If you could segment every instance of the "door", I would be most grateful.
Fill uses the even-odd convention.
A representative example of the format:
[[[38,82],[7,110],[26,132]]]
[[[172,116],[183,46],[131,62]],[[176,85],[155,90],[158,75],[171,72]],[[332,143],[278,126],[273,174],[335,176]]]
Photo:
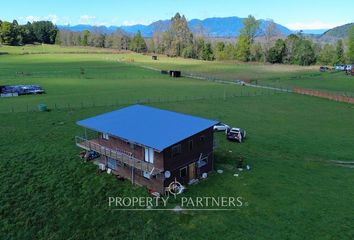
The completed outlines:
[[[189,165],[189,181],[196,179],[196,168],[195,163],[193,163]]]

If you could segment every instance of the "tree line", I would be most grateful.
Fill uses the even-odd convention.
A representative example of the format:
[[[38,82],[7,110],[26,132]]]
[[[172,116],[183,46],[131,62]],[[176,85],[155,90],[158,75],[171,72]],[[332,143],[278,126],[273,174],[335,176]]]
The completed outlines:
[[[260,28],[260,22],[250,15],[244,21],[244,26],[241,30],[236,42],[214,41],[206,37],[202,26],[197,27],[197,32],[192,33],[188,26],[188,22],[184,16],[177,13],[171,20],[170,28],[166,31],[155,31],[152,38],[144,39],[139,31],[134,36],[130,36],[119,29],[115,33],[109,34],[100,33],[99,29],[90,32],[84,31],[80,33],[68,31],[60,31],[58,35],[57,43],[66,45],[92,46],[96,47],[115,48],[123,50],[131,50],[140,53],[148,53],[164,54],[171,57],[181,57],[212,61],[213,60],[236,60],[244,62],[248,62],[252,61],[284,64],[311,65],[316,63],[330,65],[342,63],[354,63],[354,27],[349,33],[348,41],[339,40],[334,44],[325,44],[317,43],[305,37],[301,32],[281,38],[276,25],[273,21],[269,21],[262,35],[258,36]]]
[[[15,19],[12,23],[10,22],[0,20],[0,44],[15,46],[20,45],[38,43],[52,44],[55,43],[56,36],[58,31],[57,27],[50,21],[39,21],[31,23],[29,22],[23,25],[19,25]]]
[[[50,21],[41,21],[19,25],[14,19],[13,23],[0,21],[0,44],[19,45],[37,42],[70,46],[87,46],[125,50],[131,50],[140,53],[148,53],[164,54],[171,57],[180,57],[198,59],[210,61],[215,60],[235,60],[245,62],[255,61],[260,62],[278,63],[303,65],[322,64],[330,65],[342,63],[354,63],[354,26],[349,32],[349,37],[344,41],[340,39],[334,44],[325,44],[317,43],[303,35],[301,32],[284,37],[279,33],[276,25],[273,21],[268,22],[261,36],[259,36],[260,28],[260,22],[251,15],[244,20],[244,25],[236,42],[217,41],[206,38],[203,26],[197,26],[197,31],[192,32],[184,15],[176,14],[171,20],[171,25],[167,31],[155,31],[152,38],[143,38],[139,30],[133,37],[119,29],[115,32],[110,34],[102,33],[98,27],[90,31],[75,32],[67,30],[59,30]]]

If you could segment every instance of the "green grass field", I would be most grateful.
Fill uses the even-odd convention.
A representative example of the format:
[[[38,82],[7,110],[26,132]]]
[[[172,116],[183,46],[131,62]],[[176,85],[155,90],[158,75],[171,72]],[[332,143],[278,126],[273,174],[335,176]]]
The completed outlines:
[[[184,62],[190,71],[206,73],[219,71],[222,64],[176,59],[162,59],[157,63],[150,62],[147,56],[132,54],[80,54],[71,49],[64,53],[57,47],[47,47],[52,49],[51,54],[16,54],[17,48],[8,50],[10,55],[0,55],[0,84],[38,83],[48,91],[46,95],[0,99],[0,163],[0,239],[205,239],[352,239],[354,235],[353,222],[354,177],[353,169],[335,166],[330,160],[354,161],[353,146],[354,106],[313,97],[271,91],[185,78],[172,79],[151,70],[141,68],[136,64],[141,64],[164,68],[170,64]],[[184,196],[243,196],[250,205],[235,212],[195,212],[191,211],[179,213],[163,211],[129,212],[111,211],[108,206],[108,196],[148,196],[145,189],[133,186],[127,181],[119,181],[111,175],[97,173],[97,167],[90,163],[84,163],[77,157],[79,150],[74,143],[74,136],[82,134],[82,129],[75,124],[77,120],[122,107],[138,101],[146,102],[150,105],[222,121],[231,125],[245,128],[248,133],[248,140],[242,145],[228,142],[222,133],[215,135],[220,144],[215,154],[215,168],[224,170],[223,174],[214,173],[206,180],[188,189]],[[237,160],[241,154],[253,169],[235,178]],[[49,112],[26,112],[27,103],[31,109],[41,102],[46,103],[53,109]],[[234,65],[235,69],[228,65],[230,72],[235,71],[245,74],[246,68],[257,70],[263,66],[244,65]],[[279,73],[275,70],[271,73],[274,78],[286,76],[287,66],[277,66]],[[317,70],[294,67],[297,75],[304,71],[309,75],[317,74]],[[215,70],[209,70],[210,64],[216,64]],[[171,200],[170,206],[174,207],[178,201]],[[85,74],[80,74],[80,68],[85,68]],[[58,105],[59,110],[53,108],[54,104]]]

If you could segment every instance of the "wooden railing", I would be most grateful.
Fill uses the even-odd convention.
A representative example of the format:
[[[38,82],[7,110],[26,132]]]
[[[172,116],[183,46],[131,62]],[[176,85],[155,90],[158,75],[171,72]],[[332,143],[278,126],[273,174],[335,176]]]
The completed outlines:
[[[164,170],[158,169],[152,164],[138,159],[126,154],[121,151],[112,149],[97,143],[93,140],[88,140],[84,138],[77,136],[75,138],[77,146],[86,150],[91,151],[91,150],[96,152],[100,154],[116,160],[126,164],[134,168],[144,171],[148,172],[153,176],[158,174],[162,172]]]

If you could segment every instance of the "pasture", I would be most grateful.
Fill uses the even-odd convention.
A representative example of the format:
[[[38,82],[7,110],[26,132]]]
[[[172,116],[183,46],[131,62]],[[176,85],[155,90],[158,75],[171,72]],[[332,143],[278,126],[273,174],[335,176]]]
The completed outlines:
[[[223,74],[222,68],[227,69],[229,76],[248,75],[249,70],[255,74],[265,66],[213,63],[192,60],[160,58],[157,62],[150,61],[148,56],[124,53],[113,53],[74,52],[94,50],[60,48],[50,45],[51,53],[39,54],[17,54],[18,48],[7,49],[10,54],[0,56],[0,84],[41,84],[47,91],[45,95],[0,99],[0,180],[0,239],[7,239],[180,239],[233,239],[350,239],[354,236],[353,223],[354,176],[353,169],[337,166],[330,161],[353,161],[354,127],[354,106],[307,96],[185,78],[173,79],[154,71],[138,67],[139,63],[159,68],[177,68],[203,74],[214,74],[219,77]],[[119,181],[111,175],[97,173],[97,167],[89,163],[83,163],[78,157],[79,149],[75,147],[74,136],[82,134],[82,129],[75,124],[77,120],[122,107],[137,102],[141,102],[154,106],[218,120],[247,129],[249,136],[244,144],[229,143],[221,132],[216,134],[219,145],[215,154],[215,168],[224,170],[223,174],[214,173],[206,180],[189,188],[184,196],[243,196],[250,205],[235,212],[185,212],[153,211],[135,212],[113,211],[108,208],[108,196],[148,196],[145,189],[133,186],[127,181]],[[275,69],[259,77],[261,82],[274,78],[289,78],[294,74],[317,75],[317,69],[273,65]],[[235,178],[236,163],[241,154],[253,169]],[[41,102],[48,104],[52,111],[48,112],[31,111]],[[171,201],[172,208],[177,202]],[[292,68],[288,74],[286,68]],[[81,74],[82,67],[86,73]]]

